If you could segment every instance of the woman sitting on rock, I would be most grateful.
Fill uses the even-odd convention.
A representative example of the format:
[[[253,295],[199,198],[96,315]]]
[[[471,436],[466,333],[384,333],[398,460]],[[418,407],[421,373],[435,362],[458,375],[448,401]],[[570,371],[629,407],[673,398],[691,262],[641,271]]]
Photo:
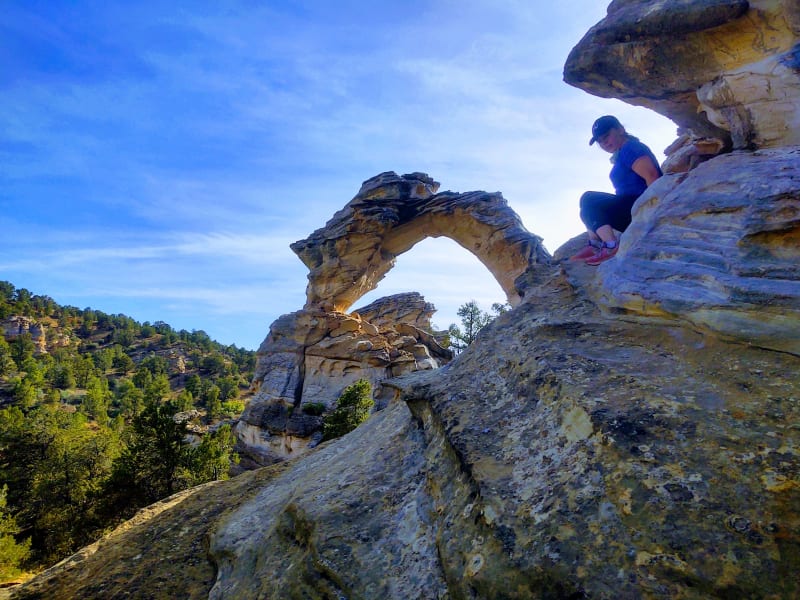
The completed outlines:
[[[580,216],[588,231],[589,240],[586,248],[573,256],[570,260],[584,260],[586,264],[595,266],[611,258],[617,253],[619,242],[616,232],[623,232],[631,222],[631,210],[634,203],[647,187],[663,174],[653,152],[635,137],[627,133],[617,118],[613,116],[602,116],[593,123],[590,145],[596,142],[605,151],[611,153],[613,166],[609,176],[617,194],[592,191],[585,192],[580,199]]]

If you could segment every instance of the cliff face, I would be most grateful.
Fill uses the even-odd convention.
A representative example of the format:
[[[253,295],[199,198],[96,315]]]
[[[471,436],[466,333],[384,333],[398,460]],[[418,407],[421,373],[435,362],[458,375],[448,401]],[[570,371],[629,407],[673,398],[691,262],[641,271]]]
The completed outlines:
[[[665,176],[640,199],[618,256],[595,269],[564,261],[576,239],[550,258],[532,254],[527,269],[513,279],[518,295],[515,308],[489,325],[465,352],[443,369],[411,373],[382,382],[385,407],[345,438],[321,445],[300,458],[189,492],[13,592],[15,598],[120,597],[134,589],[142,597],[164,597],[165,590],[180,589],[190,598],[794,598],[800,596],[800,371],[797,256],[800,204],[800,163],[789,127],[782,140],[755,151],[740,150],[711,159],[688,173]],[[572,64],[596,64],[586,86],[617,80],[626,100],[649,98],[656,107],[738,145],[733,119],[721,127],[694,115],[702,82],[722,80],[746,63],[726,63],[720,56],[748,55],[754,28],[768,22],[780,35],[770,54],[757,47],[761,61],[779,61],[796,43],[796,2],[655,2],[615,1],[608,14],[624,25],[599,24],[569,57]],[[675,44],[689,64],[683,92],[639,75],[623,78],[613,70],[646,53],[647,45],[673,27],[681,28]],[[652,73],[682,72],[672,53],[669,66],[653,63]],[[754,117],[749,141],[770,137]],[[715,50],[717,59],[698,60],[688,49]],[[596,62],[595,57],[621,55],[624,63]],[[344,291],[319,295],[349,301]],[[312,281],[314,290],[338,288]],[[770,88],[787,95],[792,85]],[[335,243],[347,248],[346,235]]]

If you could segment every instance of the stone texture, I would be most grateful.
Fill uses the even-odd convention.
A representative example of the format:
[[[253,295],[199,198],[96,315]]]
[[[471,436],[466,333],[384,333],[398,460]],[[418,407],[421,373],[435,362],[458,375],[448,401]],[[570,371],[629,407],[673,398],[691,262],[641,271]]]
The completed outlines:
[[[519,303],[529,285],[549,266],[550,257],[538,237],[528,233],[501,194],[437,192],[439,184],[422,172],[402,176],[389,171],[366,180],[356,196],[324,226],[291,247],[310,269],[306,305],[302,310],[277,319],[260,349],[254,381],[258,391],[248,404],[236,428],[241,452],[261,465],[299,455],[320,440],[321,418],[301,417],[305,404],[320,403],[329,411],[345,388],[362,377],[372,383],[378,408],[387,404],[380,394],[379,382],[411,371],[437,369],[453,357],[432,331],[430,319],[436,308],[415,292],[383,298],[348,315],[345,311],[362,296],[374,288],[395,263],[395,257],[427,237],[448,236],[475,254],[493,273],[513,305]]]
[[[564,70],[565,81],[598,96],[619,98],[657,111],[698,135],[719,138],[732,148],[766,147],[800,144],[800,62],[798,58],[800,35],[800,6],[796,0],[680,0],[669,2],[653,2],[641,0],[616,0],[609,5],[607,17],[591,29],[569,55]]]
[[[36,349],[35,351],[40,354],[47,352],[46,327],[42,324],[33,319],[23,316],[12,316],[8,318],[0,321],[0,329],[4,338],[8,341],[12,341],[24,335],[29,335]],[[60,341],[63,346],[63,340],[53,341],[57,346]]]
[[[271,326],[270,333],[259,350],[254,382],[257,392],[248,403],[235,429],[242,452],[259,464],[266,464],[296,456],[317,443],[321,437],[322,417],[304,414],[304,407],[310,403],[322,404],[328,410],[334,408],[337,399],[347,386],[362,378],[371,382],[377,407],[385,406],[386,401],[381,395],[380,381],[412,371],[434,369],[450,361],[452,353],[441,346],[434,335],[420,327],[430,327],[430,316],[436,309],[416,292],[381,299],[351,314],[306,309],[280,317]],[[375,323],[365,320],[362,315],[370,317]]]
[[[635,203],[633,223],[623,236],[618,258],[600,266],[601,285],[591,289],[598,302],[608,310],[634,315],[677,320],[751,344],[800,355],[800,146],[749,152],[737,152],[705,162],[687,175],[667,176],[659,180]]]
[[[526,301],[485,328],[478,340],[443,370],[414,373],[383,383],[392,400],[358,429],[291,462],[259,471],[259,487],[248,473],[246,494],[238,477],[197,492],[186,510],[131,525],[124,538],[116,534],[103,544],[105,551],[79,557],[18,589],[13,598],[96,597],[83,591],[113,589],[121,571],[141,597],[158,596],[161,577],[186,579],[186,598],[524,598],[791,598],[800,594],[796,573],[800,565],[800,407],[799,357],[730,342],[674,324],[624,322],[598,308],[587,291],[600,280],[599,271],[565,263],[552,267],[549,280],[526,295]],[[199,555],[171,553],[169,563],[157,561],[171,540],[188,548],[204,535],[215,579],[180,566]],[[188,509],[211,520],[196,528],[183,526]],[[224,505],[226,496],[234,503],[224,514],[201,512]],[[119,558],[109,570],[106,552]]]
[[[365,181],[359,193],[323,227],[307,238],[292,244],[292,248],[310,270],[306,305],[345,313],[362,295],[376,288],[377,284],[394,265],[396,257],[428,237],[448,236],[476,256],[495,277],[512,305],[518,304],[525,291],[516,287],[515,280],[534,264],[546,264],[550,258],[539,238],[526,230],[518,217],[499,193],[473,192],[458,194],[451,192],[435,193],[440,185],[425,174],[417,173],[400,176],[393,172],[386,172]]]

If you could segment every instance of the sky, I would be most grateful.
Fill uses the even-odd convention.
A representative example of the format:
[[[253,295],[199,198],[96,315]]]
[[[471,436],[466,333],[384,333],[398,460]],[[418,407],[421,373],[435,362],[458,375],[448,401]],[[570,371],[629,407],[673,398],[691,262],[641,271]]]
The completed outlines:
[[[610,191],[608,154],[588,143],[592,121],[603,114],[614,114],[663,161],[663,151],[676,137],[676,124],[649,110],[589,95],[562,82],[563,62],[588,29],[605,16],[606,1],[587,0],[535,3],[528,0],[251,0],[211,1],[5,0],[0,15],[0,279],[63,304],[129,316],[140,322],[164,321],[177,330],[202,330],[221,343],[256,350],[277,317],[304,307],[307,270],[288,245],[320,228],[357,193],[363,181],[384,171],[429,173],[445,190],[501,192],[529,231],[542,237],[550,253],[582,231],[577,200],[586,189]],[[390,294],[417,291],[438,308],[432,323],[441,330],[458,320],[457,307],[473,299],[488,312],[492,303],[506,301],[500,287],[476,257],[445,237],[425,240],[403,255],[375,291],[362,298],[353,309]]]

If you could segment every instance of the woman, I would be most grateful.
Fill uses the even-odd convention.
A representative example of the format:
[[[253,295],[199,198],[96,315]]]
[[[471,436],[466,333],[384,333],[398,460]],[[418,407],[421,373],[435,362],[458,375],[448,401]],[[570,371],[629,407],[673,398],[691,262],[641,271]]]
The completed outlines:
[[[617,194],[590,191],[583,194],[580,200],[580,217],[588,229],[589,242],[585,249],[573,256],[570,260],[584,260],[586,264],[595,266],[613,257],[617,253],[619,242],[615,232],[623,232],[631,222],[631,210],[634,203],[647,187],[662,175],[658,162],[650,149],[635,137],[627,133],[617,118],[613,116],[602,116],[593,123],[590,145],[596,142],[605,151],[611,153],[613,166],[609,176]]]

